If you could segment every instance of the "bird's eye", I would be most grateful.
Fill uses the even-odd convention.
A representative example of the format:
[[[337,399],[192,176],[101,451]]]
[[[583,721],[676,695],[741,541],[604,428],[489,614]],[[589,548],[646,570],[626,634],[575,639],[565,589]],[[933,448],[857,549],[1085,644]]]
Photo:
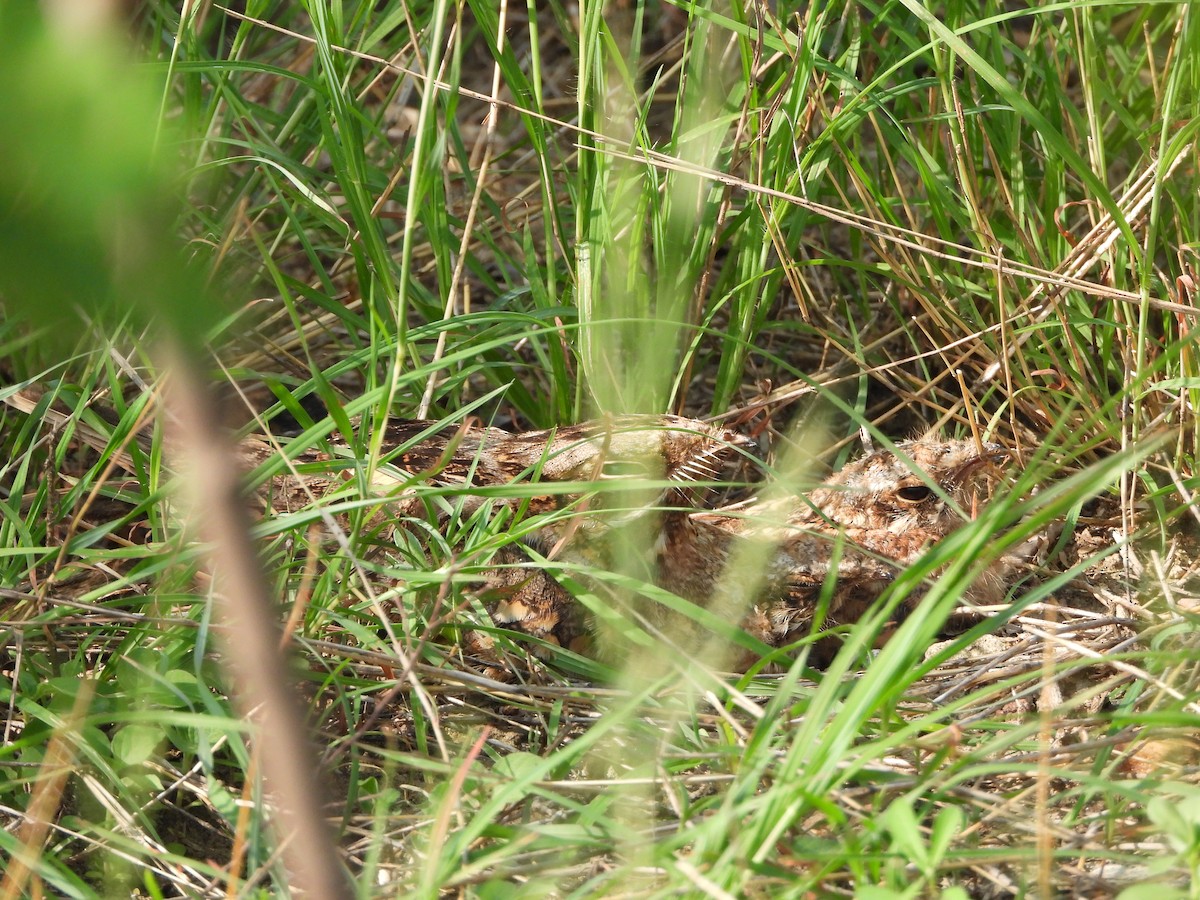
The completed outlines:
[[[899,488],[896,493],[900,500],[910,503],[917,503],[922,502],[930,498],[934,493],[930,487],[924,484],[915,484]]]

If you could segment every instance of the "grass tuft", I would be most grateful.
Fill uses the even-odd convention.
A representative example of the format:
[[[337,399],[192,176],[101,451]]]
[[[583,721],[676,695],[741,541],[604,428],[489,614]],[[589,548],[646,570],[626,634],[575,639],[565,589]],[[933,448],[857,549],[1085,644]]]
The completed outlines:
[[[0,12],[0,115],[14,136],[0,148],[0,786],[0,896],[268,896],[315,889],[298,860],[338,859],[328,896],[791,896],[1195,896],[1200,877],[1196,773],[1197,269],[1197,21],[1188,4],[826,3],[723,4],[249,3],[235,8],[142,0],[121,21],[84,28],[54,11]],[[581,524],[588,501],[539,513],[527,481],[472,494],[417,478],[408,488],[429,509],[392,533],[373,485],[398,471],[384,428],[395,417],[534,430],[630,411],[718,418],[756,437],[768,486],[731,485],[728,500],[796,494],[871,446],[925,433],[999,441],[1015,454],[994,502],[900,577],[862,621],[840,627],[845,647],[822,673],[807,667],[812,641],[772,653],[736,626],[765,562],[748,549],[705,611],[653,585],[652,484],[596,495],[631,522],[611,568],[532,553],[602,623],[601,639],[633,650],[594,658],[524,640],[488,619],[479,579],[550,516]],[[177,459],[211,451],[208,431],[179,441],[188,365],[209,383],[228,432],[273,436],[246,476],[251,488],[338,469],[339,483],[251,526],[249,542],[199,533],[178,499],[191,478]],[[249,548],[258,553],[268,621],[286,636],[287,657],[230,640],[229,588],[211,577]],[[1003,600],[948,637],[944,627],[987,564],[1035,544],[1039,551]],[[306,799],[280,777],[275,748],[327,784],[330,800],[307,815],[332,833],[310,854],[279,827]],[[253,654],[303,712],[305,725],[262,731],[282,705],[240,673]],[[880,650],[877,639],[913,588],[925,598]],[[213,476],[198,486],[200,521],[220,506]],[[756,651],[763,661],[730,674],[732,658]]]

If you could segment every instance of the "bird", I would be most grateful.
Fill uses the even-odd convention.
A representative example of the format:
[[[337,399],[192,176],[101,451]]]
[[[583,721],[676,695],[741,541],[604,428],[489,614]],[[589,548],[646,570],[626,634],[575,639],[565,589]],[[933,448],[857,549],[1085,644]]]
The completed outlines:
[[[641,543],[649,582],[698,606],[740,616],[739,626],[767,647],[785,647],[811,637],[815,629],[857,622],[904,570],[981,508],[1007,452],[997,444],[927,438],[903,442],[855,460],[813,488],[759,507],[756,514],[707,507],[695,484],[715,479],[738,457],[749,455],[752,442],[732,430],[678,417],[627,417],[552,430],[511,434],[495,429],[431,439],[404,457],[411,463],[419,459],[439,484],[449,479],[477,490],[521,476],[570,485],[570,491],[530,505],[530,512],[547,513],[578,501],[579,491],[592,484],[598,501],[583,514],[550,518],[492,559],[479,593],[495,624],[531,639],[538,648],[559,646],[612,661],[621,655],[612,635],[602,635],[595,616],[553,573],[619,569],[628,562],[629,546],[617,546],[621,528],[630,525],[630,513],[617,516],[603,506],[615,482],[631,485],[660,472],[638,509]],[[593,579],[588,584],[604,603],[624,607],[642,622],[661,631],[686,624],[651,600],[632,604]],[[1014,561],[1006,558],[987,568],[968,591],[968,602],[996,603],[1005,593]],[[837,641],[820,639],[809,652],[812,664],[826,665],[837,649]],[[736,561],[754,553],[763,561],[753,574],[735,572]],[[903,599],[898,614],[907,615],[920,603],[921,589]],[[736,586],[740,602],[730,603],[731,586]]]

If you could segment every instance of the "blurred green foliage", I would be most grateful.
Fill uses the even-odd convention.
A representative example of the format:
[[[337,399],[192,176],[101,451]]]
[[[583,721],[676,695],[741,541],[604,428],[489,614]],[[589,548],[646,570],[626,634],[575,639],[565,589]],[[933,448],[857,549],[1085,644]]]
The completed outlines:
[[[181,202],[171,159],[172,137],[162,129],[159,105],[164,84],[152,70],[133,62],[128,42],[116,31],[45,14],[34,4],[0,5],[0,120],[6,123],[6,138],[0,142],[0,300],[7,311],[41,328],[50,348],[70,347],[89,320],[106,324],[127,321],[139,328],[164,315],[183,336],[206,333],[219,313],[203,296],[198,277],[187,274],[175,235]]]

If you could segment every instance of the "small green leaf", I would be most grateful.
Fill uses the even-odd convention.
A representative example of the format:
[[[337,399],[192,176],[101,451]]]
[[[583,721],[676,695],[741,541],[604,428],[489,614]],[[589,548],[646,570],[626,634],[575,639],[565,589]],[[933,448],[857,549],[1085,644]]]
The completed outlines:
[[[151,724],[135,723],[121,727],[112,738],[111,745],[113,753],[124,765],[132,767],[142,765],[153,756],[164,737],[162,729]]]
[[[929,867],[929,854],[920,831],[920,827],[910,802],[907,798],[901,798],[891,803],[883,814],[883,822],[892,838],[895,848],[923,870]]]
[[[942,808],[938,813],[934,821],[929,842],[929,858],[939,864],[943,859],[953,840],[961,830],[964,817],[962,810],[957,806],[949,805]]]
[[[228,822],[235,821],[237,813],[237,798],[225,788],[223,784],[215,780],[208,780],[208,797],[214,809]]]

